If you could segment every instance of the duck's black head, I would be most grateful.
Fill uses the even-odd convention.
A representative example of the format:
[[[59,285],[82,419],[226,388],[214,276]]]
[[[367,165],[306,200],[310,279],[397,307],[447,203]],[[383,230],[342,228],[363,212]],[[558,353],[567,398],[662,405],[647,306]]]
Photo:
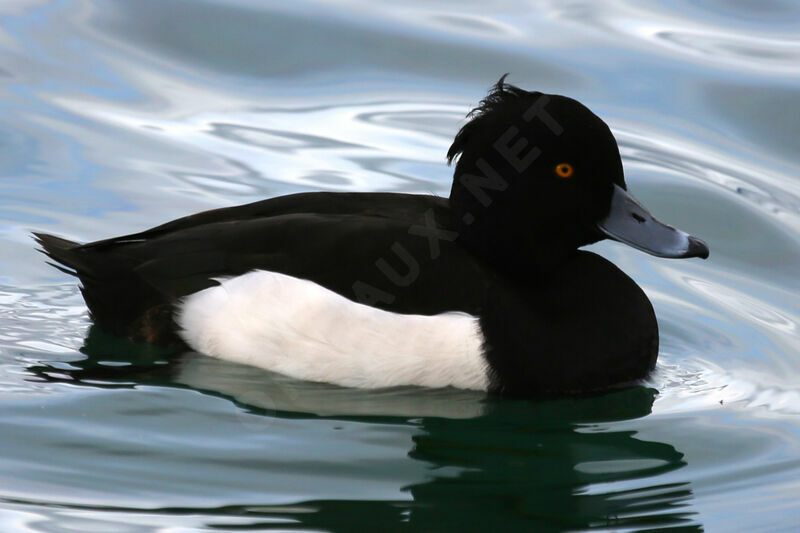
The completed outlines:
[[[609,237],[656,255],[671,257],[708,256],[708,250],[702,242],[657,221],[626,192],[622,163],[616,141],[608,126],[585,106],[573,99],[563,96],[526,91],[504,82],[504,75],[476,108],[468,114],[469,121],[458,133],[448,153],[448,162],[457,159],[450,199],[461,241],[475,252],[513,272],[546,271],[558,265],[579,247]]]

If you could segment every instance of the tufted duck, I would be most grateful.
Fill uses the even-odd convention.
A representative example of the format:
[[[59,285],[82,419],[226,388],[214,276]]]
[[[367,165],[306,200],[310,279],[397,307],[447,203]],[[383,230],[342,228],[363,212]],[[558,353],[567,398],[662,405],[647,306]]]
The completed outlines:
[[[708,257],[705,243],[657,220],[627,192],[618,146],[608,126],[581,103],[563,96],[529,92],[504,82],[505,75],[468,117],[449,150],[448,161],[457,161],[450,197],[385,193],[301,193],[187,216],[140,233],[83,244],[44,234],[35,234],[39,243],[60,269],[78,277],[93,321],[101,328],[126,338],[198,351],[218,358],[254,365],[298,378],[366,388],[404,385],[451,386],[519,396],[541,396],[598,391],[642,379],[654,366],[658,353],[658,326],[651,303],[636,283],[606,259],[578,248],[608,237],[662,258]]]

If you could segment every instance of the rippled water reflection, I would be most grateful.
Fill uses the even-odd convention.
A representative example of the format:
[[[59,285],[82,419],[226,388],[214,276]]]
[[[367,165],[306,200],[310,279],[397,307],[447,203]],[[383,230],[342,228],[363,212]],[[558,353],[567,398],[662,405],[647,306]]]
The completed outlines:
[[[680,525],[717,530],[788,530],[800,520],[798,504],[800,381],[800,171],[799,8],[790,1],[744,2],[538,2],[522,10],[517,2],[264,2],[252,0],[17,0],[0,3],[0,247],[0,447],[0,523],[3,530],[60,531],[271,527],[316,530],[363,530],[364,522],[388,530],[487,529],[632,529]],[[661,327],[661,358],[647,386],[595,399],[538,403],[489,400],[471,392],[406,389],[366,392],[300,382],[191,354],[174,361],[149,348],[117,342],[92,330],[75,283],[46,265],[28,236],[33,228],[85,241],[130,232],[194,211],[305,190],[389,190],[448,194],[450,171],[443,157],[466,112],[500,74],[509,71],[514,84],[578,97],[608,121],[618,138],[630,187],[659,217],[708,240],[713,251],[709,261],[666,262],[608,242],[593,246],[637,280],[655,304]]]

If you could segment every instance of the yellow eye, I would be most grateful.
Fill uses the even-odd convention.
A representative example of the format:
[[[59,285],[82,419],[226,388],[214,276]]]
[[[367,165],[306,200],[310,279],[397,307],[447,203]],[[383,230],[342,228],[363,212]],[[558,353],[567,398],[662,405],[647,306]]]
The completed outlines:
[[[574,173],[574,169],[572,165],[568,163],[561,163],[556,166],[555,169],[556,174],[561,178],[570,178]]]

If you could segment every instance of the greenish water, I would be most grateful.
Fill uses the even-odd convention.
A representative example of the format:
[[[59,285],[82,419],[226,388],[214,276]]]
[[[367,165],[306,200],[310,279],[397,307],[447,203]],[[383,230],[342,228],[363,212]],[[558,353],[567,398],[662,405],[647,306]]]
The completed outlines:
[[[719,531],[794,531],[800,523],[800,45],[800,6],[788,1],[537,2],[523,8],[511,1],[309,2],[134,0],[10,0],[0,3],[0,467],[0,531],[175,531],[273,529],[286,531],[627,530],[678,527]],[[504,71],[521,87],[576,96],[609,122],[619,141],[629,187],[658,217],[706,239],[713,253],[707,262],[660,260],[610,242],[592,247],[634,277],[654,302],[661,328],[661,355],[656,373],[643,387],[594,398],[539,402],[499,400],[464,391],[408,389],[361,391],[301,382],[194,354],[168,359],[145,347],[128,345],[92,331],[75,281],[47,266],[28,235],[34,228],[83,241],[131,232],[195,211],[305,190],[382,190],[447,194],[451,172],[443,157],[466,112]]]

